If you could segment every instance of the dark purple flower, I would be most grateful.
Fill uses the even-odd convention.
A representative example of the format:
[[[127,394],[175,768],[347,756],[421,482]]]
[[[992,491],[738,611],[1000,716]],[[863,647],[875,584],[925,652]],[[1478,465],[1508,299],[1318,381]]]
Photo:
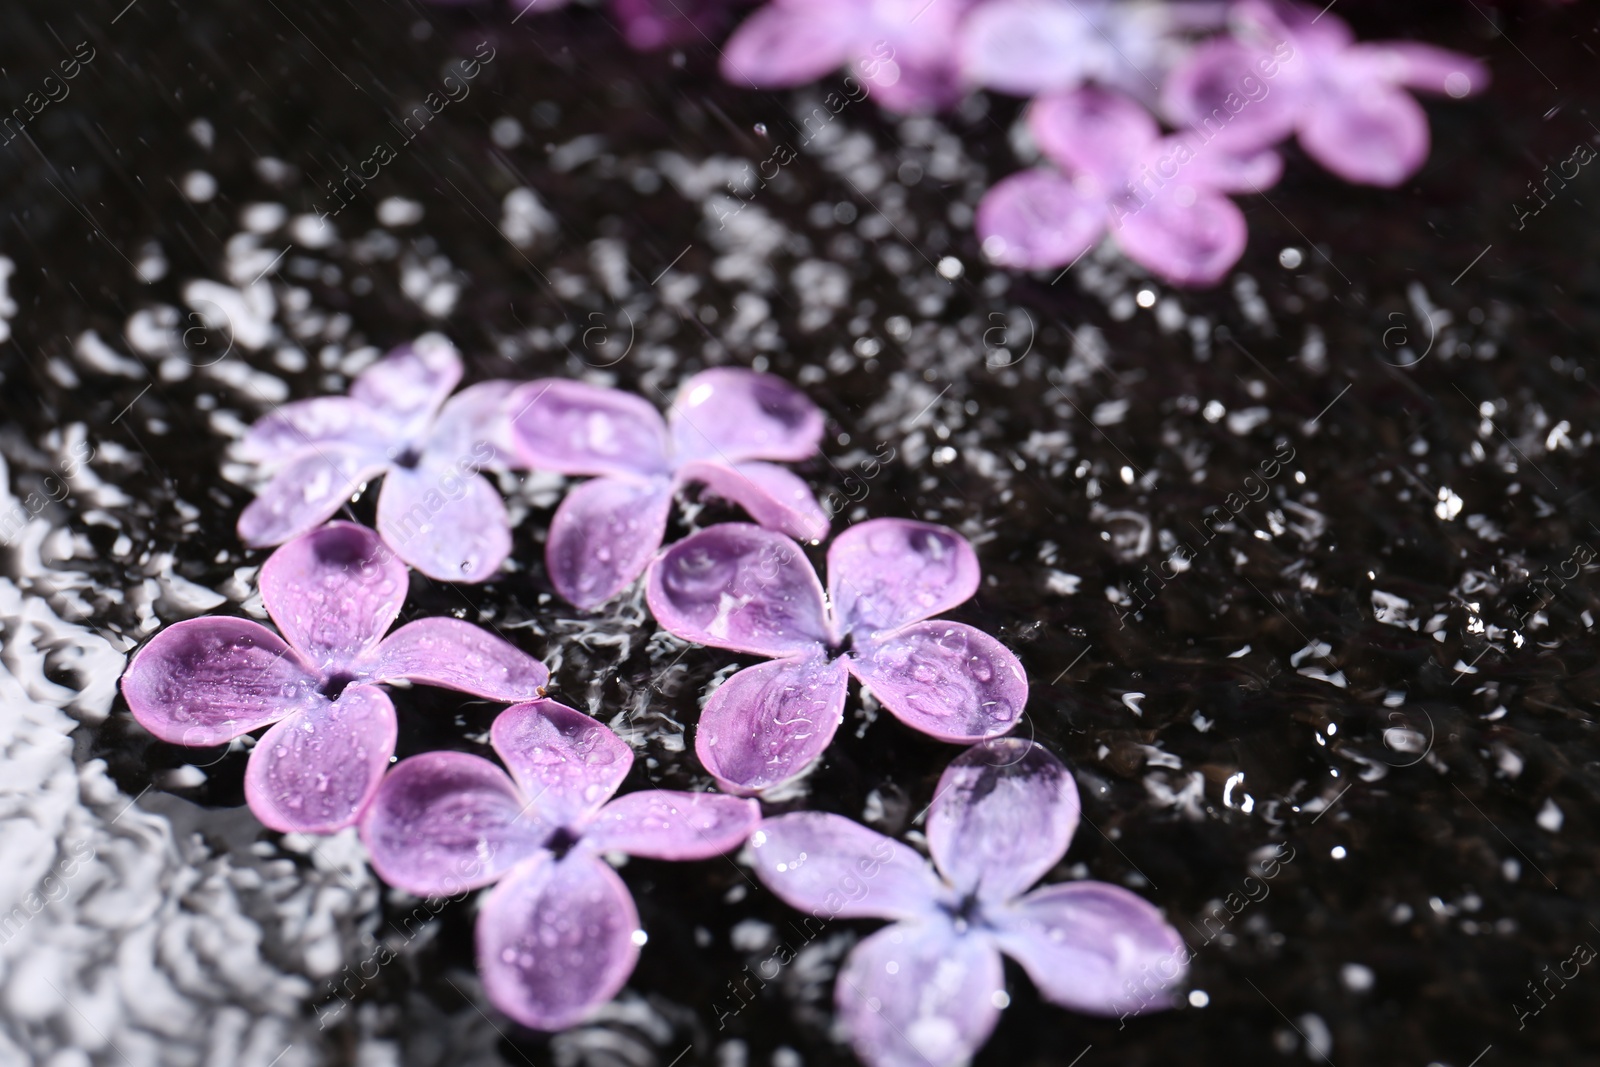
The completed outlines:
[[[1426,114],[1405,88],[1463,97],[1482,90],[1489,82],[1485,66],[1469,57],[1421,43],[1400,41],[1357,44],[1348,25],[1325,10],[1294,3],[1245,0],[1233,9],[1239,33],[1205,42],[1172,72],[1163,89],[1163,106],[1174,121],[1245,148],[1270,145],[1297,131],[1302,148],[1323,166],[1348,181],[1394,187],[1415,174],[1428,157],[1429,133]]]
[[[1223,192],[1260,190],[1275,183],[1281,171],[1281,159],[1268,149],[1239,155],[1223,144],[1206,144],[1194,133],[1163,137],[1150,113],[1125,96],[1093,87],[1068,93],[1041,97],[1030,107],[1029,128],[1041,151],[1064,170],[1039,168],[1014,174],[988,190],[979,206],[975,226],[986,254],[996,262],[1022,270],[1069,265],[1095,245],[1109,228],[1118,247],[1131,259],[1174,284],[1204,286],[1218,282],[1243,254],[1248,228],[1242,213]]]
[[[508,707],[491,726],[491,743],[511,775],[484,758],[459,752],[432,752],[405,759],[385,779],[360,825],[374,867],[387,882],[420,896],[443,896],[498,882],[479,911],[476,936],[479,971],[491,1002],[522,1024],[541,1031],[568,1028],[615,995],[631,974],[644,940],[631,894],[602,856],[610,851],[659,860],[701,860],[737,848],[761,818],[756,802],[716,794],[649,790],[610,799],[632,766],[632,751],[613,732],[591,718],[549,699]]]
[[[968,541],[947,527],[898,519],[876,519],[855,525],[838,536],[828,550],[828,596],[799,546],[787,537],[749,524],[720,524],[700,531],[666,549],[652,564],[646,581],[649,607],[660,625],[685,640],[773,658],[734,674],[707,699],[696,735],[696,753],[724,790],[748,794],[771,788],[795,777],[826,749],[842,719],[848,676],[853,674],[900,722],[943,741],[968,742],[1005,733],[1022,716],[1029,687],[1017,657],[992,637],[964,624],[930,618],[971,598],[979,583],[979,564]]]
[[[836,1007],[857,1053],[869,1067],[951,1067],[965,1063],[986,1041],[1009,998],[1004,989],[1001,953],[1019,962],[1047,1001],[1085,1013],[1115,1015],[1169,1006],[1167,991],[1185,972],[1188,954],[1179,935],[1147,901],[1115,885],[1081,880],[1026,891],[1064,856],[1079,820],[1080,802],[1072,776],[1052,754],[1032,741],[1004,737],[973,747],[953,762],[941,778],[925,824],[934,869],[915,851],[839,815],[806,811],[764,820],[751,839],[756,873],[782,900],[822,920],[871,917],[896,921],[859,943],[844,961],[835,990]]]
[[[399,557],[429,577],[447,581],[482,582],[496,572],[510,550],[509,520],[498,491],[477,472],[503,465],[507,457],[500,406],[516,382],[484,381],[450,397],[463,372],[460,357],[448,340],[432,334],[396,349],[357,376],[347,397],[322,397],[286,404],[256,422],[237,446],[240,457],[276,471],[238,520],[239,537],[254,548],[281,544],[324,523],[372,478],[385,474],[377,505],[377,530]]]
[[[355,822],[394,754],[397,730],[395,711],[380,683],[407,682],[441,686],[496,700],[523,700],[540,695],[549,675],[543,663],[472,624],[450,617],[411,621],[384,638],[406,597],[409,573],[370,529],[338,521],[288,542],[262,565],[259,581],[263,604],[284,637],[248,619],[215,616],[181,621],[160,632],[134,656],[120,684],[134,718],[161,740],[192,746],[218,745],[273,723],[251,751],[244,782],[251,811],[268,827],[285,832],[330,833]]]
[[[758,522],[806,540],[820,540],[828,534],[829,518],[801,478],[765,460],[798,461],[817,454],[824,416],[804,394],[778,377],[733,367],[703,371],[683,383],[665,422],[650,403],[633,394],[567,380],[545,379],[524,384],[511,399],[512,431],[520,461],[531,468],[596,477],[569,492],[552,519],[545,554],[552,583],[564,598],[586,611],[602,604],[634,582],[660,547],[674,491],[685,483],[703,483],[709,492],[740,505]]]

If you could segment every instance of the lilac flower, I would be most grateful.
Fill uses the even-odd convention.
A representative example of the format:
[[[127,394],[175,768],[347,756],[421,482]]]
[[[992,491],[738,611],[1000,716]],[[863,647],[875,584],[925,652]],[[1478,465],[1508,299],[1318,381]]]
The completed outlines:
[[[1424,44],[1400,41],[1357,44],[1347,23],[1316,7],[1265,0],[1245,0],[1234,7],[1240,35],[1220,37],[1202,44],[1172,74],[1163,89],[1163,106],[1176,123],[1201,129],[1228,127],[1227,136],[1239,147],[1264,146],[1297,131],[1302,148],[1323,166],[1348,181],[1381,186],[1398,186],[1418,171],[1429,154],[1427,114],[1404,89],[1417,89],[1460,98],[1483,89],[1489,81],[1485,67],[1472,58]],[[1271,89],[1257,100],[1252,85]]]
[[[1147,901],[1115,885],[1085,880],[1026,890],[1063,858],[1076,827],[1081,807],[1073,778],[1056,758],[1035,742],[1004,737],[973,747],[953,762],[941,778],[925,824],[934,870],[914,850],[836,814],[804,812],[765,819],[751,839],[756,874],[780,899],[820,919],[872,917],[896,921],[856,945],[844,962],[835,991],[836,1007],[857,1053],[869,1067],[953,1067],[966,1062],[986,1041],[1007,1002],[1000,953],[1019,962],[1047,1001],[1082,1012],[1114,1016],[1169,1005],[1166,991],[1184,972],[1189,955],[1177,933]]]
[[[1176,285],[1213,285],[1239,260],[1247,241],[1247,226],[1241,211],[1222,192],[1259,190],[1275,183],[1281,171],[1281,159],[1268,149],[1238,155],[1227,145],[1205,143],[1193,133],[1162,137],[1152,116],[1127,97],[1095,87],[1036,99],[1029,112],[1029,129],[1042,152],[1065,170],[1035,169],[1012,175],[988,190],[979,206],[975,225],[986,254],[996,262],[1019,269],[1051,268],[1070,264],[1090,249],[1109,228],[1119,249],[1134,261]]]
[[[238,519],[240,538],[253,547],[277,546],[324,523],[370,479],[385,475],[377,506],[377,531],[401,559],[430,577],[447,581],[482,582],[496,572],[510,550],[509,520],[497,490],[477,472],[501,466],[508,456],[498,421],[501,405],[515,383],[504,381],[479,382],[446,401],[463,373],[455,347],[435,334],[398,348],[357,376],[347,397],[322,397],[286,404],[256,422],[238,444],[240,457],[275,470],[273,477]]]
[[[685,483],[702,483],[712,493],[741,505],[756,521],[810,541],[826,537],[829,518],[801,478],[764,460],[799,461],[816,454],[823,429],[823,416],[805,395],[778,377],[734,367],[704,371],[683,382],[666,422],[644,399],[621,391],[556,379],[535,380],[519,388],[509,403],[517,455],[526,466],[568,474],[598,476],[568,493],[552,519],[545,552],[552,584],[565,599],[586,610],[599,606],[633,583],[660,547],[674,491]]]
[[[244,788],[251,810],[269,829],[327,834],[355,822],[393,756],[397,734],[395,710],[380,683],[409,682],[441,686],[496,700],[521,700],[540,695],[549,675],[542,662],[471,624],[450,617],[411,621],[384,637],[406,597],[408,572],[370,529],[339,521],[294,539],[274,552],[260,568],[261,601],[284,637],[248,619],[215,616],[181,621],[161,631],[134,656],[120,684],[134,718],[160,740],[191,746],[217,745],[274,723],[251,750]]]
[[[946,107],[959,99],[961,88],[956,65],[958,27],[975,0],[773,0],[741,23],[724,47],[721,68],[726,80],[750,88],[781,88],[812,82],[843,66],[854,65],[882,106],[901,113]]]
[[[773,660],[740,670],[714,691],[703,708],[695,751],[722,788],[735,793],[755,793],[791,780],[826,749],[842,719],[848,676],[853,674],[902,723],[944,741],[967,742],[1007,732],[1021,716],[1029,692],[1025,674],[1016,657],[996,640],[971,626],[930,618],[971,598],[979,583],[978,559],[966,539],[946,527],[898,519],[877,519],[855,525],[837,536],[828,552],[828,595],[798,545],[786,537],[745,523],[710,526],[671,546],[652,563],[646,582],[650,609],[663,628],[688,641],[769,657]]]
[[[534,1030],[568,1028],[615,995],[632,972],[644,939],[629,889],[601,856],[611,851],[660,860],[704,859],[737,848],[761,818],[756,802],[712,794],[647,789],[608,801],[632,766],[632,751],[614,733],[588,716],[548,699],[508,707],[491,726],[491,743],[511,775],[480,756],[439,750],[403,760],[385,779],[360,826],[375,868],[387,882],[420,896],[440,896],[498,882],[479,911],[476,936],[478,965],[488,996],[506,1014]]]

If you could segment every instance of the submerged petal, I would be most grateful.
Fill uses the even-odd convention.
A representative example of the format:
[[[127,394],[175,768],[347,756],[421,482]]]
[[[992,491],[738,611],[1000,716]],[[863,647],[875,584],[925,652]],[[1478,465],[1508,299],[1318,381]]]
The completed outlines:
[[[835,992],[836,1005],[855,1051],[869,1067],[954,1067],[967,1063],[990,1036],[998,1020],[1004,981],[1000,956],[986,936],[960,936],[949,921],[942,918],[893,924],[865,939],[851,951],[840,973]]]
[[[506,402],[519,461],[527,467],[566,474],[644,478],[667,472],[667,432],[661,416],[649,402],[628,392],[560,379],[538,379],[520,386]]]
[[[521,701],[537,699],[550,677],[543,662],[470,622],[447,617],[431,617],[403,625],[381,643],[369,668],[374,681],[402,680],[440,686],[496,700]]]
[[[356,662],[376,647],[396,617],[408,592],[408,575],[404,564],[366,527],[343,521],[330,523],[282,546],[269,557],[260,570],[259,585],[264,606],[292,645],[326,674],[353,673]]]
[[[703,459],[729,465],[757,459],[795,461],[816,455],[824,427],[824,415],[804,393],[778,376],[737,368],[715,368],[692,376],[681,385],[668,416],[676,463]]]
[[[584,833],[583,845],[594,852],[618,851],[640,857],[665,860],[692,860],[712,857],[735,849],[747,839],[762,817],[756,801],[716,794],[648,789],[618,797],[606,805]]]
[[[414,469],[391,468],[379,494],[376,524],[385,541],[409,564],[427,576],[443,581],[475,583],[492,579],[511,550],[510,522],[499,492],[479,473],[427,459]]]
[[[1066,767],[1042,745],[1017,738],[996,738],[973,747],[953,761],[941,777],[927,820],[928,847],[936,864],[959,893],[974,893],[983,901],[1005,902],[1015,898],[1040,878],[1064,856],[1080,817],[1080,803],[1075,782]]]
[[[841,627],[864,639],[879,631],[893,629],[937,615],[969,599],[977,590],[980,572],[976,555],[967,539],[948,527],[903,519],[881,518],[858,523],[839,533],[828,550],[828,591]]]
[[[632,935],[639,928],[636,907],[626,887],[609,865],[580,849],[557,861],[545,851],[520,864],[487,895],[476,923],[477,964],[488,997],[499,1009],[523,1025],[536,1030],[557,1031],[574,1025],[618,993],[633,969],[640,951]]]
[[[141,725],[163,741],[196,747],[219,744],[324,702],[318,691],[322,681],[297,653],[271,631],[251,620],[223,617],[184,620],[162,630],[134,655],[120,683],[132,714]]]
[[[781,659],[752,666],[737,672],[712,693],[702,712],[695,739],[696,754],[721,787],[734,793],[751,794],[776,786],[797,776],[826,749],[842,720],[848,678],[842,662],[829,663],[821,654],[805,659]]]
[[[398,724],[391,701],[381,689],[368,685],[351,685],[336,701],[323,703],[280,722],[261,737],[250,757],[245,773],[245,795],[252,811],[266,827],[284,832],[331,833],[354,823],[376,790],[394,752]]]
[[[956,902],[924,858],[907,846],[882,835],[838,814],[806,811],[765,819],[751,840],[754,869],[764,885],[791,906],[825,922],[835,918],[909,919],[938,916],[940,905]]]
[[[1123,888],[1099,882],[1078,882],[1044,887],[1003,908],[986,913],[995,928],[998,947],[1023,965],[1044,997],[1061,1006],[1088,1013],[1110,1015],[1132,1010],[1153,1010],[1172,1006],[1170,991],[1183,977],[1189,955],[1179,934],[1152,904]]]
[[[708,493],[740,505],[762,526],[805,541],[819,541],[826,537],[829,529],[829,518],[804,480],[783,467],[763,462],[744,462],[731,467],[720,462],[694,461],[680,467],[676,476],[681,483],[699,482],[704,484]]]
[[[638,578],[660,547],[672,501],[671,484],[664,477],[643,485],[610,477],[593,479],[570,490],[552,518],[546,546],[546,563],[551,583],[562,597],[583,610],[593,610],[622,592]]]
[[[369,480],[383,473],[388,465],[382,454],[366,448],[339,444],[323,444],[294,455],[274,476],[240,515],[236,529],[242,541],[254,548],[281,544],[312,530],[327,520]]]
[[[418,896],[450,896],[493,882],[517,863],[535,854],[553,829],[542,822],[505,772],[486,759],[461,752],[433,751],[403,760],[385,777],[362,818],[360,831],[375,870],[387,883]]]
[[[491,725],[491,743],[512,774],[528,801],[545,821],[556,827],[576,827],[601,808],[625,778],[633,760],[631,748],[607,727],[587,715],[552,700],[544,699],[512,706],[500,714]]]
[[[766,656],[808,654],[829,640],[821,584],[799,545],[789,538],[751,524],[725,523],[703,529],[669,547],[651,564],[647,577],[647,600],[657,622],[676,636],[698,643]]]
[[[964,624],[932,619],[888,634],[860,645],[849,657],[851,671],[898,720],[937,739],[964,743],[1004,733],[1020,719],[1028,698],[1027,676],[1013,653],[990,635]]]

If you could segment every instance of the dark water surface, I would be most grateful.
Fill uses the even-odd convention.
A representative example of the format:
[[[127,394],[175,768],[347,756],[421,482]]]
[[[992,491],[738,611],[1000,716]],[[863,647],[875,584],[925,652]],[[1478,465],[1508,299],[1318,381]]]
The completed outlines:
[[[471,380],[601,371],[657,400],[703,365],[755,362],[802,384],[831,418],[825,458],[800,469],[818,490],[856,499],[840,517],[913,516],[955,525],[977,543],[986,581],[955,617],[993,631],[1022,657],[1033,687],[1024,728],[1076,769],[1087,819],[1056,879],[1087,876],[1128,885],[1161,906],[1195,949],[1190,1006],[1117,1024],[1044,1006],[1010,963],[1012,1001],[979,1064],[1600,1064],[1600,963],[1582,968],[1536,1016],[1528,985],[1600,935],[1600,773],[1595,412],[1600,408],[1600,187],[1591,164],[1520,230],[1515,207],[1541,169],[1600,139],[1594,7],[1341,4],[1364,38],[1413,36],[1488,58],[1496,82],[1483,98],[1429,104],[1434,153],[1418,179],[1394,191],[1345,186],[1291,149],[1283,183],[1246,199],[1251,245],[1233,280],[1207,293],[1171,292],[1113,258],[1090,257],[1065,279],[1008,277],[982,266],[969,213],[985,185],[1019,166],[1005,138],[1017,104],[995,96],[931,125],[852,106],[723,227],[702,208],[731,174],[705,161],[757,164],[796,134],[808,94],[742,92],[720,82],[710,46],[639,57],[592,8],[519,19],[492,7],[138,2],[134,7],[13,4],[0,35],[0,75],[14,104],[87,39],[95,58],[0,154],[1,252],[16,261],[14,339],[0,349],[0,408],[14,489],[50,473],[39,444],[58,426],[85,423],[99,474],[132,498],[106,525],[75,495],[47,515],[90,541],[90,624],[142,640],[136,589],[164,551],[178,575],[213,590],[259,560],[232,532],[249,490],[222,477],[228,418],[252,421],[271,387],[222,368],[254,366],[300,397],[344,389],[343,357],[439,328],[463,349]],[[672,865],[633,860],[623,871],[651,937],[622,1005],[594,1027],[553,1041],[472,1009],[471,903],[459,903],[360,993],[372,1030],[399,1042],[401,1061],[575,1064],[847,1064],[828,1032],[833,963],[872,923],[840,922],[736,1015],[728,990],[796,917],[730,861]],[[414,578],[404,619],[451,612],[494,624],[554,665],[557,696],[628,732],[641,756],[626,788],[703,784],[691,734],[704,687],[741,658],[660,638],[638,599],[581,619],[554,599],[541,560],[555,480],[506,485],[530,517],[516,529],[515,570],[480,588]],[[956,749],[852,711],[824,763],[780,809],[819,807],[904,833]],[[338,206],[323,186],[388,143],[396,158],[333,219],[341,240],[320,249],[281,229],[252,261],[275,290],[281,337],[253,350],[238,323],[207,332],[181,299],[184,282],[224,275],[245,205],[278,202],[292,214]],[[244,753],[233,753],[193,789],[156,787],[142,800],[229,851],[276,840],[242,810]],[[76,734],[80,759],[102,758],[130,797],[199,755],[151,740],[120,710]],[[402,756],[444,746],[479,751],[496,707],[421,688],[399,695]],[[85,329],[131,357],[130,315],[170,304],[192,374],[103,373],[73,351]],[[480,48],[492,49],[469,93],[407,141],[398,118]],[[519,249],[504,198],[519,186],[535,190],[551,228]],[[320,1035],[321,1062],[355,1062],[357,1041],[350,1012]],[[1240,908],[1252,862],[1271,853],[1289,860]],[[416,201],[421,221],[378,227],[386,197]],[[1199,551],[1184,574],[1151,577],[1180,541]],[[460,295],[442,318],[418,304],[452,280]],[[215,180],[209,201],[185,196],[201,169]],[[417,903],[391,897],[385,918],[399,922]],[[143,284],[153,241],[167,270]],[[693,525],[733,515],[711,504]],[[1240,511],[1219,533],[1215,506]]]

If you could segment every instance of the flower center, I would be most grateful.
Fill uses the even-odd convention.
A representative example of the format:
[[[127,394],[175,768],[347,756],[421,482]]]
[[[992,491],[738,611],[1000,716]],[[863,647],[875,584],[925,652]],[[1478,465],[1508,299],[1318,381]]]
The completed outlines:
[[[965,931],[968,927],[982,925],[982,909],[975,893],[968,893],[958,903],[942,905],[943,909],[952,919],[958,930]]]
[[[558,860],[564,857],[580,840],[580,835],[567,828],[563,827],[555,831],[551,838],[543,846],[554,855]]]
[[[395,466],[405,469],[413,469],[420,463],[420,451],[414,447],[407,446],[396,455],[393,461]]]
[[[836,643],[827,646],[830,662],[850,653],[853,648],[854,632],[847,631],[841,640]]]
[[[331,701],[337,701],[348,686],[357,680],[356,675],[340,673],[331,675],[327,678],[322,687],[321,693]]]

